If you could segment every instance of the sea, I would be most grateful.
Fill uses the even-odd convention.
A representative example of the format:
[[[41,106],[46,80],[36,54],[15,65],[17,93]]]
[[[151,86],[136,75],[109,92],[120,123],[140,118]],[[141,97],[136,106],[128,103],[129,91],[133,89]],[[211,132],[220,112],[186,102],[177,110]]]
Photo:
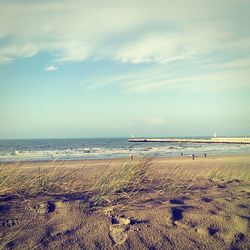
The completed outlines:
[[[124,158],[132,156],[148,156],[169,157],[182,155],[187,156],[194,154],[197,156],[212,155],[241,154],[245,154],[250,153],[250,145],[236,144],[223,144],[189,143],[179,143],[173,142],[169,143],[163,142],[142,142],[140,143],[128,142],[128,138],[80,138],[78,139],[34,139],[0,140],[0,162],[36,161],[59,160],[74,160],[97,159],[105,159]]]

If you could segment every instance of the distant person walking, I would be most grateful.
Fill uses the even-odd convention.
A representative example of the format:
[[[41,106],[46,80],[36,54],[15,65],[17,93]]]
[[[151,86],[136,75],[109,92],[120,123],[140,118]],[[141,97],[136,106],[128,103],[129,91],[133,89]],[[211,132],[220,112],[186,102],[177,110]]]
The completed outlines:
[[[205,153],[204,156],[205,157],[208,155]]]
[[[130,156],[130,161],[132,161],[134,157],[132,151],[131,153],[132,149],[130,146],[129,148],[130,153],[131,151]]]
[[[196,155],[192,154],[192,158],[194,161],[195,156]]]

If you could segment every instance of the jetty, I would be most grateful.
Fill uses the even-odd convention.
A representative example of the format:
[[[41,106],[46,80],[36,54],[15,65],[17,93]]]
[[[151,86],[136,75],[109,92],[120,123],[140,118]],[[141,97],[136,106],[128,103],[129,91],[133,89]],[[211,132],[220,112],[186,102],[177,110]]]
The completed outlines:
[[[129,137],[128,142],[138,142],[136,143],[143,142],[164,142],[169,143],[173,142],[178,143],[215,143],[234,144],[250,144],[250,137],[211,137],[213,138],[205,139],[198,139],[178,138],[130,138]]]

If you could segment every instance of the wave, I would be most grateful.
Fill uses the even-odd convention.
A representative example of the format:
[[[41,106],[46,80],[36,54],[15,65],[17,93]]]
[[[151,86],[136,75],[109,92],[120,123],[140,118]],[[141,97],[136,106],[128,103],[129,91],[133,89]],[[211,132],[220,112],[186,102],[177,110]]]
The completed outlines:
[[[148,154],[162,156],[176,156],[181,154],[186,155],[190,155],[194,153],[196,155],[201,155],[205,153],[210,154],[242,153],[246,152],[250,153],[250,145],[246,145],[218,144],[203,144],[196,147],[196,145],[184,144],[166,145],[168,144],[153,146],[145,146],[142,144],[133,146],[109,148],[105,147],[82,147],[76,148],[56,149],[50,150],[46,149],[36,150],[22,150],[4,151],[0,151],[0,162],[17,161],[32,161],[53,160],[57,159],[60,160],[83,159],[94,159],[115,158],[128,157],[133,154],[134,155],[146,155]]]

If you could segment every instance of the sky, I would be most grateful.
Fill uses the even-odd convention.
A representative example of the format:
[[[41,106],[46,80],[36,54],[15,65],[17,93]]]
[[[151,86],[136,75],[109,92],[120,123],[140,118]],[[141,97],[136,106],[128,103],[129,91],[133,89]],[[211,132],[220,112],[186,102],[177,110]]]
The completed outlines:
[[[137,137],[209,136],[215,134],[225,136],[246,136],[250,134],[250,0],[244,0],[126,0],[93,0],[89,1],[81,0],[0,0],[0,139],[25,138],[130,137],[132,133]]]

